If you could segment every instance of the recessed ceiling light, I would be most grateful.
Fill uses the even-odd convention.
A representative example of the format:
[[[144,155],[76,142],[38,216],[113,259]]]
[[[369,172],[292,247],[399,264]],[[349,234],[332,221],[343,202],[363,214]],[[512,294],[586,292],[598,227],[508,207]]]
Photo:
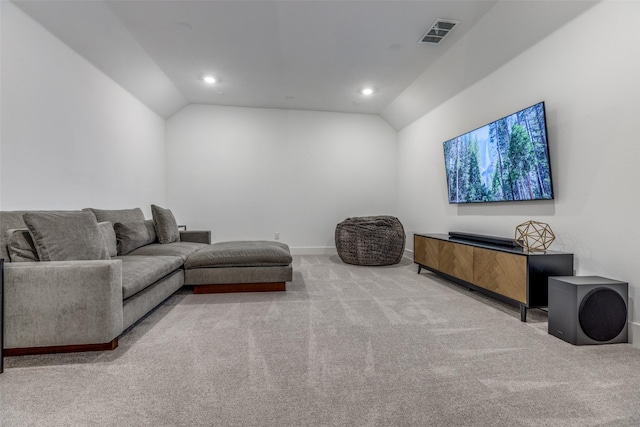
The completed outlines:
[[[361,93],[366,96],[372,95],[374,93],[374,89],[370,87],[366,87],[361,90]]]
[[[202,79],[205,83],[209,84],[213,84],[217,81],[215,77],[210,75],[204,75]]]

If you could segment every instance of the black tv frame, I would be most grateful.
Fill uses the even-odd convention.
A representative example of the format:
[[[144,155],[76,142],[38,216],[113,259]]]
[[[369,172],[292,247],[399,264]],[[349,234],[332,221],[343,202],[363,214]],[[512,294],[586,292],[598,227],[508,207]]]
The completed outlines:
[[[512,202],[534,202],[554,200],[555,197],[554,190],[552,168],[550,152],[546,114],[546,105],[544,101],[540,101],[507,115],[483,125],[443,142],[443,147],[449,142],[473,133],[483,128],[490,126],[503,120],[509,117],[530,109],[538,105],[542,105],[542,111],[544,119],[543,126],[546,146],[545,148],[546,160],[548,167],[548,176],[550,197],[544,197],[525,199],[511,199],[489,200],[474,200],[452,201],[451,197],[449,177],[449,172],[447,166],[446,148],[444,151],[445,159],[445,176],[447,188],[447,197],[449,204],[455,204],[459,205],[470,204],[489,203]]]

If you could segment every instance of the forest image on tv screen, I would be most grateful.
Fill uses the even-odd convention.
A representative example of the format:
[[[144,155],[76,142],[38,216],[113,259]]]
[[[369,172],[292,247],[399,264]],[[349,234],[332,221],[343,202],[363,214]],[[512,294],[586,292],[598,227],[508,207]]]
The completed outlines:
[[[548,150],[544,103],[539,103],[451,140],[444,142],[444,150],[449,199],[449,203],[493,202],[505,201],[552,199],[553,195]]]

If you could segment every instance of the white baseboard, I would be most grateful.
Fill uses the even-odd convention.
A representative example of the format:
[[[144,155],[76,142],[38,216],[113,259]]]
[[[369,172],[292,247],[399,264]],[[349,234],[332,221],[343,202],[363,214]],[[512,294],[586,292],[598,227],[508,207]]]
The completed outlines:
[[[410,259],[412,262],[414,259],[414,252],[413,250],[405,249],[404,252],[403,257],[406,258]]]
[[[290,251],[292,255],[329,255],[329,256],[333,255],[337,255],[337,251],[335,247],[290,247]]]
[[[335,247],[290,247],[290,251],[292,255],[324,255],[326,256],[337,255],[337,251]],[[413,262],[414,254],[412,250],[405,249],[402,257],[409,259]]]

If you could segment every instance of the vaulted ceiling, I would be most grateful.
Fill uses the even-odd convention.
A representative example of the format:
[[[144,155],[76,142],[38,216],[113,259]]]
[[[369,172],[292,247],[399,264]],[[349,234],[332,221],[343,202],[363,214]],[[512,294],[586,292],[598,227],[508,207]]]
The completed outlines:
[[[258,1],[134,1],[15,1],[21,9],[160,115],[166,118],[190,103],[379,114],[398,130],[453,95],[486,75],[594,4],[588,1],[528,1],[524,0],[494,1],[403,1],[340,0]],[[439,17],[461,22],[439,45],[425,45],[417,42]],[[213,74],[219,81],[209,86],[201,80],[204,74]],[[374,87],[374,93],[367,97],[358,92],[365,86]]]

